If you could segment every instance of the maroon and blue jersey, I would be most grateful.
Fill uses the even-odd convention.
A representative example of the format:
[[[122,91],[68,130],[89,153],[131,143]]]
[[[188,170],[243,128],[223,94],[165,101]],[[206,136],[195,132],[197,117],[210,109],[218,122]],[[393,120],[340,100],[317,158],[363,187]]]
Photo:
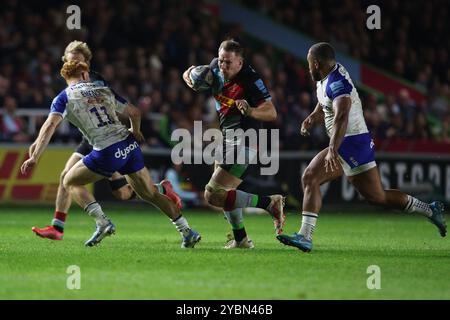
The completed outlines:
[[[262,103],[271,99],[270,93],[258,73],[248,64],[244,62],[241,71],[232,79],[225,82],[218,66],[218,58],[211,60],[210,67],[215,77],[221,85],[213,92],[220,123],[220,127],[223,133],[228,129],[236,129],[240,128],[244,130],[251,128],[257,129],[262,127],[262,122],[249,117],[243,116],[235,104],[235,100],[245,99],[252,108],[256,108]]]

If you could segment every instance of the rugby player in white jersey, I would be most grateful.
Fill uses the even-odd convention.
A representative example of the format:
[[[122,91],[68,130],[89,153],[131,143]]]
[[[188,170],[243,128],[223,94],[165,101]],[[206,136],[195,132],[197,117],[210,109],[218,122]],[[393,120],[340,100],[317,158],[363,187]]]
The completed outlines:
[[[66,174],[63,181],[64,187],[75,201],[96,221],[96,230],[91,238],[86,242],[86,246],[92,246],[101,242],[103,238],[115,232],[115,226],[102,210],[91,193],[86,189],[85,185],[111,176],[116,171],[125,176],[129,184],[140,198],[155,205],[169,217],[181,235],[183,248],[194,247],[201,237],[196,231],[190,228],[187,221],[181,214],[178,207],[165,196],[159,193],[153,185],[147,169],[144,165],[142,153],[137,141],[142,141],[143,137],[140,128],[140,113],[138,109],[129,104],[122,104],[107,86],[89,81],[89,66],[84,62],[73,60],[65,63],[61,70],[61,74],[65,79],[68,85],[52,102],[50,114],[41,129],[35,143],[35,147],[29,159],[22,164],[21,171],[25,173],[35,165],[48,144],[55,130],[65,117],[82,132],[84,136],[93,147],[93,151],[75,164]],[[131,125],[129,130],[118,120],[117,112],[129,118]]]
[[[84,136],[79,145],[67,161],[64,169],[61,173],[55,203],[55,210],[51,225],[41,228],[33,226],[32,231],[40,237],[55,240],[62,240],[64,235],[65,223],[72,201],[69,193],[64,189],[63,180],[67,172],[81,159],[92,151],[92,147]],[[75,60],[82,61],[89,65],[92,57],[92,53],[87,43],[75,40],[71,42],[66,46],[62,60],[64,62]],[[135,193],[129,185],[124,177],[115,171],[111,177],[107,179],[110,185],[114,197],[120,200],[127,200],[135,198]],[[155,185],[160,193],[164,194],[176,204],[178,208],[181,208],[181,198],[173,191],[172,186],[169,180],[164,180]],[[91,81],[106,86],[108,85],[101,75],[91,69],[89,75]],[[111,88],[117,99],[123,104],[130,103],[121,97]],[[31,155],[35,147],[35,143],[30,146],[29,154]]]
[[[376,164],[374,154],[374,145],[364,119],[361,101],[346,69],[340,64],[336,62],[334,49],[330,44],[321,42],[314,45],[310,48],[307,57],[310,73],[317,86],[317,95],[318,103],[315,109],[303,122],[301,128],[301,135],[308,135],[311,127],[315,123],[324,121],[327,133],[330,138],[329,146],[317,154],[307,167],[302,177],[302,185],[304,193],[301,230],[291,236],[285,235],[277,235],[278,240],[284,244],[296,247],[305,252],[312,251],[312,236],[322,203],[320,185],[333,180],[344,174],[363,197],[371,203],[401,210],[408,213],[418,213],[423,215],[438,228],[439,232],[443,238],[446,234],[446,226],[443,213],[444,205],[440,202],[425,203],[398,190],[384,190]]]

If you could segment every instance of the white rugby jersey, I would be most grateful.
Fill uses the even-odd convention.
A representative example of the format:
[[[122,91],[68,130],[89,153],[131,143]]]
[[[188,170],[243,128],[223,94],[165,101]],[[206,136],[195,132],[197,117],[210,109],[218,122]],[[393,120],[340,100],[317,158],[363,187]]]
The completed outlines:
[[[331,137],[334,118],[335,114],[333,110],[333,100],[342,96],[347,96],[351,98],[351,107],[349,115],[347,128],[345,136],[350,136],[369,132],[364,119],[361,101],[357,91],[346,69],[341,64],[337,63],[333,70],[323,79],[316,82],[317,90],[317,98],[324,111],[325,117],[325,125],[327,133]]]
[[[114,93],[111,89],[99,83],[85,82],[80,82],[70,86],[63,90],[52,102],[50,114],[59,114],[65,118],[78,128],[95,150],[101,150],[113,144],[126,139],[130,133],[127,128],[119,120],[116,114],[116,111],[120,113],[124,111],[127,101]]]

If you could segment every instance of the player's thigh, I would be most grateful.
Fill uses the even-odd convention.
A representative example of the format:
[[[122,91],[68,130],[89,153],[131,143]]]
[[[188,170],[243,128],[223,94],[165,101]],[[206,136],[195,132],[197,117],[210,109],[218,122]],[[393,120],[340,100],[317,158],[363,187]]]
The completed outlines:
[[[318,153],[311,161],[305,170],[302,176],[302,184],[305,186],[312,183],[322,185],[322,184],[333,180],[343,175],[343,170],[340,163],[337,170],[329,171],[327,172],[325,169],[325,158],[328,152],[328,147]]]
[[[348,177],[349,180],[356,189],[364,198],[369,200],[378,198],[383,197],[385,192],[381,182],[381,180],[378,169],[376,166],[364,172],[353,176]]]
[[[106,178],[99,174],[92,171],[80,160],[73,166],[71,168],[67,173],[64,178],[64,186],[77,185],[85,185]]]
[[[65,167],[63,172],[67,173],[72,167],[82,159],[82,157],[81,155],[77,153],[73,153],[66,162]]]
[[[218,165],[216,165],[212,176],[209,182],[213,182],[228,189],[236,189],[242,182],[242,180],[236,177],[229,172]]]

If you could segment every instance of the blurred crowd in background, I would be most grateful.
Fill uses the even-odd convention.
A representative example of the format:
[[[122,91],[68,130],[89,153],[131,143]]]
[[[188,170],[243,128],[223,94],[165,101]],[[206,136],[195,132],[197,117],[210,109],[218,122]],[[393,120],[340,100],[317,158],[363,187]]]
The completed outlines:
[[[206,12],[202,1],[86,1],[82,3],[82,30],[68,30],[66,26],[66,7],[71,4],[54,1],[25,3],[17,0],[3,0],[0,10],[0,105],[3,110],[0,125],[0,139],[4,141],[29,142],[36,136],[43,118],[37,121],[34,129],[30,132],[26,117],[20,116],[20,109],[49,109],[52,99],[66,86],[59,74],[64,47],[72,40],[80,40],[88,43],[93,53],[91,68],[101,74],[117,92],[143,111],[142,130],[152,148],[173,146],[169,135],[176,127],[193,130],[194,120],[203,120],[203,128],[218,126],[214,102],[211,95],[195,93],[184,84],[181,75],[191,65],[208,64],[217,54],[218,45],[226,37],[231,36],[242,42],[246,48],[246,60],[259,72],[271,92],[273,101],[279,112],[278,121],[267,126],[280,129],[281,146],[282,150],[315,150],[327,145],[328,140],[322,127],[316,127],[309,139],[299,136],[300,123],[312,110],[316,104],[314,84],[310,78],[306,62],[266,44],[248,38],[238,27],[222,25],[218,19]],[[420,104],[415,103],[406,89],[382,97],[360,91],[367,123],[374,137],[381,140],[389,138],[422,139],[450,142],[450,78],[448,6],[440,1],[387,2],[383,5],[382,30],[366,33],[365,22],[354,23],[365,18],[364,1],[341,1],[338,9],[332,0],[319,1],[287,0],[281,6],[272,1],[245,1],[240,2],[306,34],[322,41],[329,41],[339,50],[409,80],[426,91],[427,100]],[[77,142],[81,137],[78,130],[71,128],[55,136],[55,142]]]
[[[396,76],[407,80],[425,92],[428,101],[417,105],[411,98],[407,90],[389,93],[382,101],[377,101],[375,96],[366,95],[363,103],[367,122],[374,136],[381,139],[396,137],[411,139],[429,139],[450,142],[450,43],[447,38],[450,31],[448,1],[442,0],[418,1],[405,1],[397,0],[385,1],[323,0],[319,1],[297,0],[286,0],[281,7],[276,1],[260,0],[242,0],[241,3],[287,26],[300,31],[316,39],[332,43],[336,49],[353,57],[387,71]],[[366,8],[370,5],[379,5],[381,15],[381,29],[368,31],[366,24],[367,15]]]

